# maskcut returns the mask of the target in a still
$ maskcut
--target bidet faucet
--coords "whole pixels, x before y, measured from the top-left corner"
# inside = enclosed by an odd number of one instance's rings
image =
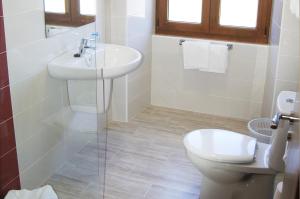
[[[272,120],[271,127],[273,129],[277,129],[279,125],[280,120],[282,116],[282,114],[278,113],[276,113],[273,118]]]
[[[81,39],[81,40],[78,53],[75,54],[74,57],[80,57],[85,54],[87,48],[88,49],[94,49],[95,51],[96,47],[88,45],[90,44],[88,43],[95,41],[95,39],[88,39],[85,38]]]
[[[284,115],[280,113],[276,113],[272,120],[271,127],[273,129],[277,129],[279,125],[281,119],[285,120],[289,120],[292,123],[296,121],[300,121],[300,118],[296,118],[298,117]]]

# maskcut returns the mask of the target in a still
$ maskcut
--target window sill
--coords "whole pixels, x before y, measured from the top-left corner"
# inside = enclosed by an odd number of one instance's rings
[[[174,39],[178,40],[178,45],[180,44],[180,40],[186,40],[197,41],[206,40],[204,41],[218,42],[226,44],[233,44],[233,46],[238,45],[243,45],[256,46],[269,47],[269,44],[259,43],[254,43],[238,41],[234,41],[224,40],[218,39],[218,40],[210,38],[200,38],[185,36],[177,36],[175,35],[159,34],[156,33],[151,36],[153,37],[157,37],[169,39]]]
[[[218,40],[228,42],[238,42],[254,44],[258,44],[267,45],[269,44],[268,37],[266,36],[262,38],[242,37],[240,37],[236,35],[229,36],[225,35],[220,35],[206,34],[204,33],[198,34],[186,32],[174,31],[160,30],[156,30],[155,34],[157,35],[168,36],[183,37],[187,37],[199,39]]]

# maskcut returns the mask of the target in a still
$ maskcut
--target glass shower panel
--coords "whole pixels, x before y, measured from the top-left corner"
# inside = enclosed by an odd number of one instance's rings
[[[82,57],[90,68],[94,68],[95,73],[93,78],[89,80],[67,80],[66,85],[68,94],[67,105],[64,110],[65,144],[65,153],[66,161],[58,171],[58,178],[54,178],[55,183],[50,183],[58,193],[61,199],[67,199],[75,193],[76,198],[85,199],[104,199],[104,193],[105,172],[106,156],[106,118],[105,109],[103,106],[105,100],[103,90],[105,86],[105,81],[101,79],[97,79],[99,75],[97,68],[101,55],[96,48],[97,44],[97,39],[95,34],[89,35],[89,40],[88,45],[92,48],[87,49]]]
[[[106,191],[107,188],[106,183],[106,178],[107,174],[106,171],[107,157],[108,159],[107,148],[108,134],[107,130],[108,124],[108,114],[112,95],[113,81],[112,79],[105,79],[103,70],[106,66],[106,61],[105,44],[101,43],[97,44],[96,58],[97,76],[98,76],[97,81],[97,96],[98,128],[98,143],[100,151],[99,165],[99,172],[103,174],[100,180],[102,185],[104,185],[101,190],[103,198],[108,198]]]
[[[96,23],[92,22],[78,27],[73,27],[72,24],[63,24],[69,30],[59,35],[72,41],[73,47],[66,51],[63,55],[58,55],[58,59],[62,56],[67,60],[65,64],[72,63],[71,67],[85,68],[87,70],[81,72],[92,71],[90,78],[73,78],[67,77],[63,80],[53,78],[53,81],[60,82],[62,86],[61,93],[57,98],[63,104],[52,124],[61,127],[62,131],[62,149],[60,152],[60,159],[55,170],[50,176],[46,183],[52,186],[60,199],[71,199],[75,198],[82,199],[104,199],[104,193],[105,172],[106,158],[106,113],[107,109],[106,104],[106,90],[110,88],[110,81],[101,79],[101,68],[104,64],[104,50],[98,47],[104,46],[99,43],[99,35],[96,31]],[[73,4],[76,1],[69,1],[73,6],[80,6],[78,13],[88,15],[95,15],[95,10],[96,0],[90,0],[88,1],[81,1],[77,4]],[[54,10],[61,13],[63,9],[69,10],[70,8],[66,8],[58,1],[55,3],[45,0],[45,5],[48,10],[45,10],[46,25],[53,28],[56,28],[49,19],[49,11]],[[56,37],[55,33],[50,37]],[[70,4],[64,4],[66,7]],[[61,15],[55,15],[57,18]],[[82,49],[78,50],[81,45]]]
[[[108,118],[109,102],[112,89],[112,85],[111,80],[103,79],[103,70],[102,70],[105,65],[105,51],[103,43],[98,42],[96,46],[96,54],[95,59],[97,74],[96,90],[97,94],[96,100],[97,106],[97,120],[98,118],[97,125],[97,138],[99,153],[98,151],[99,159],[98,169],[99,175],[99,185],[103,185],[99,189],[101,199],[105,199],[105,193],[106,171],[107,147],[107,126]]]

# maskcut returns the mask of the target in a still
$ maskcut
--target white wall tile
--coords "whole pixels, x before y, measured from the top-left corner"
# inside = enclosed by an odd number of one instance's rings
[[[69,105],[66,99],[67,94],[66,82],[54,79],[49,76],[47,68],[47,64],[54,58],[68,50],[72,49],[78,46],[81,38],[85,37],[95,30],[95,24],[93,23],[55,37],[46,39],[45,34],[43,6],[43,1],[39,0],[18,1],[16,0],[3,0],[6,39],[8,60],[8,66],[11,89],[13,112],[19,164],[21,172],[20,175],[22,188],[35,188],[41,185],[64,161],[64,127],[58,123],[62,117],[61,113],[65,106]]]
[[[123,19],[126,15],[127,1],[125,0],[112,0],[110,1],[111,3],[111,15],[117,17],[123,17]]]
[[[299,44],[300,41],[299,36],[299,31],[292,31],[285,29],[281,29],[281,33],[280,48],[280,55],[291,56],[296,56],[298,57],[300,53],[299,48],[300,48],[298,44]]]
[[[291,12],[290,5],[291,1],[289,0],[283,1],[277,0],[273,3],[278,5],[277,6],[275,15],[273,13],[273,21],[272,25],[271,38],[275,38],[279,37],[277,42],[271,41],[271,48],[268,67],[267,80],[265,91],[263,115],[270,116],[274,114],[276,102],[277,97],[280,91],[286,90],[290,90],[295,91],[299,81],[299,67],[300,63],[299,48],[299,41],[300,35],[299,31],[300,19],[295,15]],[[278,25],[273,23],[280,20],[282,22]],[[282,12],[279,11],[282,9]],[[276,19],[274,16],[276,15]]]
[[[291,5],[292,0],[285,0],[285,2],[283,4],[284,8],[283,6],[282,21],[282,29],[287,30],[294,32],[299,32],[300,25],[299,22],[299,16],[296,16],[294,12],[291,11],[291,6],[295,6],[293,5]],[[299,8],[298,9],[299,11]]]
[[[35,10],[38,10],[43,11],[44,7],[43,6],[43,1],[41,0],[28,0],[24,1],[14,0],[3,0],[2,3],[3,3],[4,11],[4,15],[5,17],[17,15],[27,12],[31,12]]]
[[[154,22],[155,0],[111,0],[109,9],[110,13],[109,20],[109,29],[106,33],[110,39],[109,42],[125,45],[139,50],[143,55],[143,64],[139,69],[130,74],[125,78],[119,79],[114,82],[114,90],[112,108],[112,120],[126,121],[150,104],[150,83],[151,69],[150,71],[151,63],[151,38],[154,27]]]
[[[277,78],[280,80],[294,82],[299,82],[300,67],[299,66],[300,57],[290,56],[281,56],[279,57],[278,68],[278,73]]]
[[[180,37],[171,37],[154,35],[152,38],[152,64],[151,103],[155,105],[192,111],[225,116],[243,119],[250,119],[252,112],[250,108],[251,103],[256,103],[261,106],[264,89],[267,64],[268,50],[268,46],[234,43],[233,51],[230,51],[230,58],[228,70],[226,74],[218,74],[202,72],[195,70],[183,70],[182,50],[178,43]],[[257,114],[257,111],[253,111],[253,113]]]
[[[42,127],[44,128],[39,129],[35,129],[35,135],[28,139],[23,143],[22,144],[17,146],[18,158],[20,172],[22,172],[29,167],[35,162],[40,159],[40,158],[54,147],[62,140],[64,135],[64,131],[56,126],[53,125],[49,126],[46,125]],[[47,140],[47,142],[44,141]]]
[[[38,10],[34,10],[34,11],[21,14],[7,17],[4,18],[6,40],[7,50],[10,50],[27,44],[38,40],[46,38],[45,37],[44,12]]]
[[[65,143],[61,142],[54,147],[41,157],[28,168],[22,172],[20,174],[20,179],[22,186],[22,188],[27,189],[34,189],[38,186],[36,185],[41,185],[45,183],[45,179],[48,179],[57,169],[58,168],[62,166],[62,164],[61,164],[64,160],[64,153],[61,152],[64,150],[64,144]]]

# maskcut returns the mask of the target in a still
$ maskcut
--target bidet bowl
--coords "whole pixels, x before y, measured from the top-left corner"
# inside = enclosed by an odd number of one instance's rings
[[[248,127],[250,135],[251,136],[257,139],[258,142],[269,144],[271,143],[272,137],[274,130],[273,130],[270,128],[272,121],[270,118],[256,118],[258,119],[254,119],[248,122]]]

